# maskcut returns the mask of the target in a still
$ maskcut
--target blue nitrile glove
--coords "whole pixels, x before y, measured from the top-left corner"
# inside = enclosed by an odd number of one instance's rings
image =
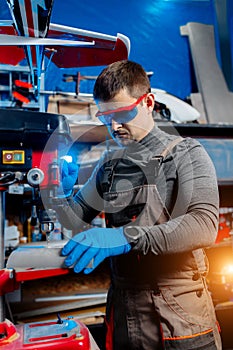
[[[123,228],[122,227],[118,228],[92,228],[86,231],[84,231],[76,235],[63,247],[62,251],[62,255],[68,255],[65,261],[65,265],[69,267],[74,265],[74,270],[77,274],[82,271],[86,274],[91,272],[107,257],[114,256],[127,253],[131,250],[131,246],[127,240],[123,232]]]
[[[61,182],[59,188],[58,186],[57,195],[60,198],[64,198],[70,196],[72,193],[73,188],[76,182],[78,174],[78,166],[76,163],[70,162],[65,161],[67,160],[62,160],[61,164],[60,165],[60,172]]]

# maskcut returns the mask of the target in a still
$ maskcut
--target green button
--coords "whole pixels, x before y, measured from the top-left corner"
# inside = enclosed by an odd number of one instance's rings
[[[22,161],[23,159],[23,154],[21,153],[14,153],[14,161]]]

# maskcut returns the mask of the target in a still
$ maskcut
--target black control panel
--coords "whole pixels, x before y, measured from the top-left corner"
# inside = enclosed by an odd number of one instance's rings
[[[45,152],[51,152],[64,145],[64,147],[71,142],[70,129],[66,118],[62,115],[47,113],[21,110],[7,109],[0,109],[0,172],[11,171],[28,171],[35,165],[40,154],[45,150]]]

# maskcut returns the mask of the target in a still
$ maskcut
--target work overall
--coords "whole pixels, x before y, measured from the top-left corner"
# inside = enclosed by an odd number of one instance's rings
[[[109,291],[107,304],[106,317],[107,330],[106,349],[123,350],[131,350],[179,349],[208,350],[221,349],[221,343],[217,324],[211,298],[207,289],[204,277],[207,269],[204,253],[202,249],[191,252],[167,255],[157,255],[150,253],[145,255],[132,251],[127,254],[111,258],[112,284]],[[168,221],[170,216],[163,203],[156,187],[156,179],[163,165],[161,161],[174,146],[174,143],[158,156],[151,160],[145,170],[146,183],[127,190],[117,191],[112,190],[115,176],[114,172],[117,162],[115,161],[105,168],[105,190],[104,197],[106,204],[106,223],[108,227],[127,226],[150,226]]]

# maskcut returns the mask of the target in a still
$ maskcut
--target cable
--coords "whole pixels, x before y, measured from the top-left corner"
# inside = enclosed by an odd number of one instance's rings
[[[16,182],[22,181],[24,174],[18,171],[16,173],[12,172],[1,173],[0,179],[0,183],[4,184],[4,185],[8,186]]]

